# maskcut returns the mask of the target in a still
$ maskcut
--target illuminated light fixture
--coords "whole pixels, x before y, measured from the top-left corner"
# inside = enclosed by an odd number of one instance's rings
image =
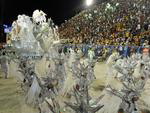
[[[93,4],[93,0],[86,0],[86,5],[89,6]]]

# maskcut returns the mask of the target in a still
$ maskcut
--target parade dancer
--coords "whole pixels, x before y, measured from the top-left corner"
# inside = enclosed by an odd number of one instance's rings
[[[63,60],[59,59],[58,62],[57,60],[55,66],[56,64],[56,71],[55,69],[56,74],[56,78],[59,80],[59,84],[62,89],[62,87],[64,82],[66,78],[66,72]]]
[[[114,89],[110,88],[112,90],[106,90],[112,93],[114,95],[120,98],[122,101],[119,107],[119,109],[122,109],[124,113],[137,113],[135,112],[139,113],[139,109],[137,107],[137,105],[136,105],[139,98],[138,96],[138,92],[126,89],[121,91],[118,91]]]
[[[76,103],[69,102],[65,102],[65,104],[73,110],[76,112],[74,113],[95,113],[100,110],[100,109],[104,106],[97,103],[104,97],[102,96],[101,96],[94,101],[92,99],[89,94],[88,87],[89,89],[89,84],[87,78],[87,68],[86,70],[87,66],[86,68],[83,64],[81,64],[80,71],[78,78],[79,80],[76,84],[73,89],[73,94],[74,92],[73,96],[75,97]]]
[[[7,60],[9,60],[7,56],[6,56],[4,52],[0,59],[0,63],[2,71],[4,74],[4,78],[7,79],[8,77],[8,67],[9,63],[8,65],[9,61]]]
[[[94,61],[90,62],[89,63],[88,59],[84,58],[86,59],[82,58],[84,59],[80,61],[81,65],[81,68],[80,68],[83,72],[82,68],[85,69],[86,73],[87,72],[86,76],[88,84],[91,84],[93,81],[94,80],[96,79],[94,72],[94,69],[96,61],[92,60]]]
[[[91,84],[93,81],[94,80],[96,79],[94,72],[94,64],[89,64],[87,68],[87,79],[89,84]]]
[[[76,58],[74,62],[72,64],[72,74],[75,80],[77,80],[80,75],[80,69],[81,65],[80,60],[79,58]]]
[[[105,74],[113,76],[114,72],[113,74],[114,68],[113,70],[113,65],[119,57],[119,54],[117,52],[113,52],[115,53],[111,53],[113,54],[111,55],[110,56],[106,62],[107,66],[108,70],[107,68],[107,73]]]
[[[94,50],[92,49],[91,48],[88,52],[88,57],[90,62],[92,62],[95,56]]]

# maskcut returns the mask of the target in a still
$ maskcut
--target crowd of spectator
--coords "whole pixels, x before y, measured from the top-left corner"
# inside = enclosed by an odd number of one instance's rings
[[[148,46],[150,43],[150,0],[109,0],[107,1],[97,5],[83,11],[71,19],[62,24],[60,28],[59,27],[60,38],[65,39],[69,42],[66,43],[81,44],[88,44],[105,45],[124,46],[128,45],[129,46],[140,46],[144,44],[145,42]]]

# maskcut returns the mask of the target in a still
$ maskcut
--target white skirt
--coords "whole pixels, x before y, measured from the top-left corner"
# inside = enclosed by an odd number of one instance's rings
[[[113,95],[104,90],[102,93],[102,96],[104,93],[104,96],[100,101],[98,104],[103,105],[105,106],[101,109],[100,109],[98,113],[117,113],[119,108],[122,101],[119,97]]]

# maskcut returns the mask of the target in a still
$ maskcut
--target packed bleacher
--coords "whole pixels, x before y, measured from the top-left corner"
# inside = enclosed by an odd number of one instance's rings
[[[96,5],[91,8],[85,10],[80,13],[71,19],[64,23],[63,23],[59,29],[60,37],[61,38],[68,40],[69,43],[78,44],[91,44],[102,45],[127,46],[125,45],[132,46],[140,46],[144,44],[149,45],[150,43],[150,0],[107,0],[109,1],[105,2]]]

